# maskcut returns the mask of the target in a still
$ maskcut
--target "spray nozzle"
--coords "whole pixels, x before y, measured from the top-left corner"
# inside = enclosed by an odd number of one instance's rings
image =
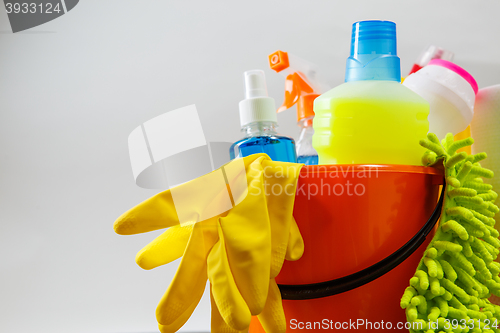
[[[432,60],[436,59],[440,59],[448,61],[453,61],[454,53],[450,51],[434,45],[428,45],[418,57],[409,74],[409,75],[419,70],[428,64]]]
[[[245,99],[251,98],[260,97],[268,97],[268,95],[266,83],[264,73],[262,70],[251,70],[244,73],[245,89]]]
[[[251,70],[244,72],[245,99],[239,102],[240,122],[242,127],[246,126],[251,123],[258,122],[277,122],[277,116],[275,110],[275,103],[273,98],[268,97],[267,87],[264,72],[261,70]]]
[[[269,56],[270,67],[277,72],[279,72],[286,69],[290,66],[289,63],[288,53],[279,50]]]
[[[314,91],[310,84],[302,77],[300,73],[295,73],[287,75],[285,83],[285,99],[283,105],[278,108],[277,112],[285,111],[293,106],[298,101],[300,97],[308,94],[312,94]]]
[[[330,88],[321,82],[318,78],[316,66],[298,57],[283,51],[277,51],[269,55],[270,67],[277,72],[285,77],[285,99],[283,104],[278,108],[277,112],[281,112],[290,108],[297,103],[297,107],[298,121],[310,117],[314,116],[313,105],[314,99],[322,92]]]

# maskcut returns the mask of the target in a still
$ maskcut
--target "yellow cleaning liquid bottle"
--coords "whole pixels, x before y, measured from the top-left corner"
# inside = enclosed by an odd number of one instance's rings
[[[423,98],[401,84],[400,60],[397,55],[396,40],[396,24],[388,21],[361,21],[353,24],[351,50],[346,67],[346,82],[316,98],[314,105],[315,118],[314,124],[313,146],[319,154],[319,164],[388,164],[421,165],[421,157],[425,151],[419,144],[419,140],[425,138],[429,129],[428,117],[430,105]]]

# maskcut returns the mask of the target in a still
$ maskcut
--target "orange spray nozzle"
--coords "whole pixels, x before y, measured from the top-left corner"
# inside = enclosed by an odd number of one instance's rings
[[[313,108],[314,101],[319,95],[320,94],[316,94],[312,93],[314,94],[310,94],[304,95],[299,97],[297,104],[297,121],[299,122],[305,119],[313,117],[315,114]]]
[[[285,84],[285,99],[283,104],[278,108],[277,112],[281,112],[292,107],[293,105],[297,103],[297,112],[299,121],[314,115],[313,106],[313,101],[318,95],[306,74],[302,71],[300,67],[308,68],[304,65],[305,61],[297,59],[295,61],[295,66],[290,64],[290,60],[287,52],[277,51],[269,55],[270,68],[283,75],[286,77]]]
[[[311,87],[299,73],[294,73],[286,76],[285,87],[285,99],[283,105],[278,108],[277,112],[280,112],[292,107],[298,101],[300,97],[308,94],[312,94],[314,91],[312,87]]]
[[[269,61],[271,69],[276,70],[274,71],[279,72],[289,67],[289,64],[288,53],[279,50],[269,55]]]

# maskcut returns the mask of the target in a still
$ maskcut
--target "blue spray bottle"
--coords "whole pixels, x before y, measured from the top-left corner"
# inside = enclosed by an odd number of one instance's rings
[[[257,153],[266,153],[273,161],[292,162],[297,162],[295,143],[293,139],[288,137],[279,135],[276,131],[277,125],[277,116],[274,98],[268,97],[266,82],[263,70],[252,70],[244,72],[245,90],[245,99],[239,103],[240,122],[242,130],[245,134],[244,138],[234,143],[230,148],[230,159],[247,156]]]

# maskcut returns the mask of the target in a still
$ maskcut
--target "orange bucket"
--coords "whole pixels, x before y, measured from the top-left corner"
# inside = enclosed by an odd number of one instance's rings
[[[407,331],[405,314],[399,305],[401,297],[435,231],[435,224],[440,214],[442,199],[438,202],[440,185],[445,184],[442,171],[434,168],[426,167],[395,165],[324,165],[320,166],[305,166],[300,174],[293,213],[305,243],[305,250],[302,258],[295,262],[286,261],[276,280],[280,286],[287,323],[287,332],[331,330],[335,329],[363,331],[386,329]],[[250,332],[264,332],[255,316],[250,327]]]

